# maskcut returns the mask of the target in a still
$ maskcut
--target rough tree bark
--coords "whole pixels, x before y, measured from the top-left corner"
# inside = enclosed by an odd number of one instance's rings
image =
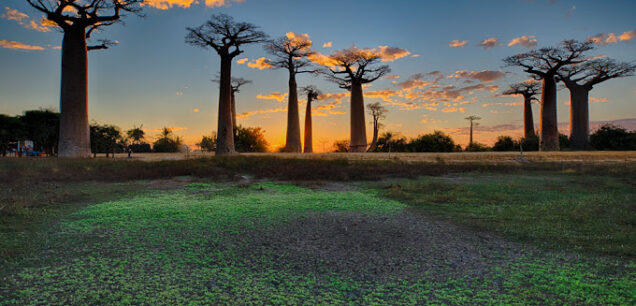
[[[219,84],[219,108],[218,113],[217,140],[216,155],[223,155],[236,154],[234,147],[233,122],[232,112],[231,73],[232,57],[221,56],[221,62]]]
[[[304,153],[313,153],[313,143],[312,136],[313,138],[312,131],[313,133],[312,126],[311,106],[312,102],[312,96],[310,93],[308,96],[305,115],[305,119],[304,140]]]
[[[350,118],[351,123],[350,136],[350,152],[365,152],[367,147],[365,120],[364,102],[362,84],[358,82],[352,82],[351,87],[351,103]]]
[[[589,144],[589,113],[588,109],[589,97],[589,90],[584,86],[576,85],[570,89],[570,148],[577,150],[583,150],[588,148]]]
[[[58,157],[77,158],[89,158],[91,154],[89,121],[88,116],[88,66],[86,36],[84,28],[74,28],[65,31],[62,44],[61,86],[60,99],[60,133]]]
[[[540,151],[559,151],[559,138],[557,114],[557,93],[556,82],[553,76],[547,76],[543,78],[543,82],[541,98],[541,118]]]
[[[377,144],[379,129],[379,123],[377,118],[374,118],[373,127],[373,136],[371,144],[369,145],[368,152],[373,152],[377,148]]]
[[[290,68],[290,73],[288,85],[289,85],[288,106],[286,144],[284,150],[286,152],[291,152],[298,153],[302,152],[301,138],[300,133],[300,127],[298,103],[297,85],[294,71]]]
[[[235,92],[232,88],[231,93],[231,104],[232,122],[233,127],[235,130],[237,125],[236,112],[236,105]]]
[[[532,96],[528,96],[524,97],[524,138],[527,138],[526,139],[535,137],[534,122],[533,118],[532,105]]]

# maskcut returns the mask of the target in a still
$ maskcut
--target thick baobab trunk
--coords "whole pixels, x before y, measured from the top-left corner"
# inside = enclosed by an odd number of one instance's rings
[[[232,88],[231,93],[231,104],[232,122],[233,128],[234,130],[237,126],[236,115],[236,103],[235,96],[235,92]]]
[[[304,153],[313,153],[312,132],[312,123],[311,108],[311,104],[312,100],[311,95],[308,95],[305,117],[304,143]]]
[[[524,138],[527,138],[526,139],[535,137],[534,124],[532,108],[532,97],[525,97],[524,100]]]
[[[290,72],[289,85],[288,110],[287,126],[286,143],[284,151],[289,152],[300,153],[302,148],[301,143],[300,131],[299,112],[298,107],[297,86],[295,77],[294,73]]]
[[[556,97],[557,93],[556,88],[556,83],[554,77],[550,75],[543,78],[543,84],[541,98],[541,114],[540,123],[541,127],[540,142],[540,151],[559,151],[559,137],[557,115],[557,108]]]
[[[588,148],[589,136],[589,110],[588,106],[589,90],[581,85],[570,89],[570,147],[575,150],[582,150]]]
[[[220,86],[219,93],[219,105],[218,118],[217,141],[216,155],[224,155],[235,154],[232,114],[232,106],[231,69],[232,59],[229,57],[223,57],[222,55],[221,60]]]
[[[350,152],[365,152],[367,147],[365,120],[364,101],[363,97],[362,84],[355,82],[351,84],[351,102],[350,119],[351,123],[350,138]]]
[[[370,144],[368,149],[367,152],[374,152],[377,147],[377,142],[379,130],[379,124],[378,120],[374,119],[373,134],[373,136],[371,144]]]
[[[90,158],[91,153],[90,138],[90,132],[88,116],[88,68],[86,38],[84,28],[76,29],[72,28],[65,31],[62,46],[61,84],[60,103],[60,118],[59,157],[72,158]]]

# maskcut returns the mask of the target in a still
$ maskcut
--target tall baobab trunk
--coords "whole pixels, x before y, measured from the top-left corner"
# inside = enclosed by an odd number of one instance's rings
[[[312,130],[312,125],[311,106],[312,98],[310,93],[308,97],[305,116],[305,120],[304,141],[304,153],[313,153]]]
[[[284,152],[293,152],[298,153],[302,152],[300,132],[299,112],[298,108],[297,85],[294,73],[290,73],[289,84],[288,111],[287,126],[286,143]]]
[[[583,86],[578,86],[570,88],[570,148],[577,150],[582,150],[588,148],[589,136],[589,109],[588,104],[589,94],[589,90]]]
[[[351,123],[350,138],[350,152],[365,152],[367,147],[365,120],[364,101],[363,97],[362,84],[358,82],[352,82],[351,87],[351,102],[350,119]]]
[[[221,70],[219,82],[220,86],[219,93],[219,114],[218,119],[217,142],[216,155],[222,155],[235,154],[233,126],[232,113],[232,99],[231,76],[231,70],[232,58],[228,56],[221,56]]]
[[[236,129],[237,124],[236,113],[235,90],[231,89],[231,105],[232,121],[233,129]]]
[[[540,142],[540,151],[559,151],[559,137],[557,115],[557,108],[556,97],[557,93],[556,88],[556,82],[553,76],[549,75],[543,78],[543,84],[541,98],[541,114],[540,123],[541,127]]]
[[[370,144],[368,149],[367,152],[374,152],[377,147],[377,142],[379,130],[379,123],[378,119],[374,118],[373,132],[373,136],[371,144]]]
[[[524,138],[527,138],[526,139],[535,137],[534,124],[532,108],[532,97],[524,97]]]
[[[65,30],[62,45],[61,89],[60,98],[60,123],[59,156],[73,158],[89,158],[91,153],[90,138],[90,132],[88,116],[88,70],[86,37],[84,28]]]

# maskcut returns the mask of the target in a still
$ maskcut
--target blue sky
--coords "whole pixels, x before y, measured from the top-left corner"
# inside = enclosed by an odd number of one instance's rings
[[[191,0],[165,0],[174,3],[190,3],[189,7],[174,7],[163,10],[144,6],[145,18],[126,16],[124,24],[113,25],[94,37],[120,41],[118,45],[108,50],[89,52],[89,117],[99,123],[113,123],[125,129],[142,124],[150,133],[164,126],[171,126],[190,143],[196,142],[202,134],[210,134],[216,126],[218,90],[211,81],[220,67],[218,57],[214,52],[185,44],[186,27],[200,25],[214,13],[226,13],[238,20],[254,23],[273,38],[289,32],[309,34],[315,50],[324,54],[353,46],[373,48],[387,46],[408,50],[409,55],[386,63],[399,78],[379,80],[365,91],[402,90],[397,84],[416,74],[439,70],[444,76],[437,88],[429,86],[418,89],[424,92],[441,91],[444,86],[452,85],[456,88],[482,84],[492,89],[461,93],[463,97],[455,102],[420,98],[412,100],[396,95],[385,98],[366,98],[366,103],[378,101],[386,103],[389,113],[385,122],[385,129],[411,136],[439,129],[449,132],[460,143],[466,142],[464,117],[475,114],[483,118],[477,140],[489,144],[497,134],[521,135],[522,106],[508,104],[520,101],[520,97],[498,97],[508,84],[527,79],[520,69],[503,66],[503,57],[530,50],[522,45],[507,46],[512,39],[524,36],[535,39],[537,47],[554,45],[565,39],[583,39],[603,33],[625,38],[600,46],[589,55],[605,55],[623,61],[636,61],[636,38],[627,35],[636,29],[636,1],[531,0],[471,1],[388,1],[374,0],[330,1],[245,0],[240,2],[226,0],[226,6],[207,7],[204,0],[197,4]],[[55,30],[41,32],[28,28],[30,20],[40,21],[41,15],[22,0],[4,0],[1,8],[3,16],[0,20],[0,40],[5,42],[0,50],[0,113],[18,114],[27,109],[59,106],[60,51],[53,47],[60,45],[62,34]],[[232,75],[252,80],[237,97],[239,114],[285,108],[286,101],[258,99],[258,95],[287,92],[287,74],[284,70],[255,69],[235,62]],[[590,103],[591,121],[636,118],[636,78],[632,77],[600,83],[591,93],[591,97],[607,102]],[[331,100],[335,111],[314,118],[314,143],[325,143],[348,137],[348,102],[346,97],[340,101]],[[271,145],[282,145],[285,134],[285,111],[244,115],[238,123],[250,126],[262,126]],[[503,73],[497,79],[486,81],[472,79],[472,83],[464,83],[468,78],[448,78],[458,71],[479,72],[484,70]],[[299,85],[315,84],[325,93],[341,93],[345,91],[319,77],[303,75],[299,79]],[[260,45],[245,47],[245,53],[236,59],[247,58],[251,61],[268,55]],[[568,121],[568,91],[559,91],[559,120]],[[8,17],[10,8],[28,15],[19,22]],[[44,50],[11,49],[15,42],[40,47]],[[477,45],[490,37],[499,41],[494,47],[486,49]],[[466,41],[463,47],[448,46],[452,40]],[[537,124],[539,106],[535,104],[535,120]],[[322,48],[326,42],[332,42],[332,48]],[[421,79],[432,83],[432,75]],[[413,103],[406,109],[401,102]]]

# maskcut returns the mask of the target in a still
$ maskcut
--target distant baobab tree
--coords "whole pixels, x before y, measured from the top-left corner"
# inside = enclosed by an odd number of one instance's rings
[[[540,150],[545,151],[559,150],[559,137],[557,115],[557,94],[556,77],[559,70],[569,65],[578,64],[585,61],[584,52],[593,49],[592,42],[580,42],[573,40],[566,40],[561,43],[559,47],[549,47],[515,55],[505,58],[504,62],[511,66],[517,66],[522,67],[524,71],[533,75],[538,79],[542,79],[541,107],[540,124],[541,128],[540,143]]]
[[[87,41],[96,30],[120,22],[122,12],[129,12],[140,16],[142,0],[103,0],[97,1],[55,0],[26,0],[32,7],[45,14],[47,20],[55,24],[63,33],[62,50],[60,104],[60,135],[58,147],[58,157],[87,158],[91,156],[90,133],[88,114],[88,60],[87,51],[91,50],[106,49],[114,43],[108,40],[100,40],[101,44],[92,46],[87,46]]]
[[[251,80],[247,80],[243,78],[238,78],[232,77],[231,80],[231,105],[232,121],[233,129],[236,129],[237,125],[236,108],[236,93],[239,93],[242,86],[253,82]],[[216,79],[212,82],[219,83],[220,83],[220,79]]]
[[[510,89],[507,90],[502,93],[504,95],[519,95],[523,96],[524,100],[523,112],[524,132],[524,138],[528,139],[536,136],[535,134],[532,107],[532,101],[539,101],[535,96],[539,93],[540,87],[539,81],[534,80],[530,80],[530,81],[518,83],[510,85]]]
[[[379,66],[372,68],[377,63],[382,59],[379,53],[370,50],[353,47],[348,49],[337,51],[332,54],[329,57],[334,67],[329,67],[323,71],[327,76],[329,80],[339,85],[340,88],[349,90],[351,94],[350,127],[350,148],[349,152],[365,152],[367,148],[367,144],[365,123],[365,116],[363,92],[362,88],[364,84],[370,83],[380,78],[391,71],[388,65]]]
[[[302,88],[302,90],[307,96],[307,102],[305,116],[304,144],[304,153],[313,153],[313,141],[312,112],[312,101],[318,99],[321,93],[315,86],[307,86]]]
[[[289,79],[288,83],[289,89],[288,99],[286,143],[282,152],[302,152],[300,132],[299,112],[296,75],[303,73],[314,73],[316,69],[305,69],[311,66],[311,62],[306,58],[315,52],[311,50],[312,42],[304,35],[296,35],[292,33],[288,33],[287,35],[272,41],[265,46],[266,50],[275,58],[268,62],[276,68],[283,68],[288,70],[289,74]]]
[[[244,52],[239,48],[244,45],[258,43],[266,41],[267,37],[265,33],[258,31],[258,27],[252,24],[243,22],[235,22],[232,17],[224,14],[218,14],[212,16],[209,20],[199,27],[191,28],[187,28],[188,32],[186,39],[186,43],[204,48],[210,47],[216,51],[221,59],[219,83],[219,101],[218,122],[216,155],[235,154],[233,125],[232,114],[232,94],[231,73],[232,59]]]
[[[470,121],[470,132],[469,143],[469,147],[473,145],[473,136],[474,126],[476,126],[479,124],[477,123],[473,122],[481,119],[481,118],[477,116],[471,115],[471,116],[464,118],[469,121]]]
[[[559,78],[570,91],[570,148],[577,150],[589,148],[589,93],[595,85],[611,79],[623,77],[632,76],[636,69],[636,65],[623,62],[618,62],[612,59],[605,58],[588,61],[578,65],[574,65],[562,68],[558,73]]]
[[[386,118],[386,114],[388,110],[378,102],[367,105],[368,110],[371,115],[373,119],[373,136],[372,141],[368,149],[368,152],[372,152],[376,150],[378,138],[379,130],[382,125],[379,121]]]

